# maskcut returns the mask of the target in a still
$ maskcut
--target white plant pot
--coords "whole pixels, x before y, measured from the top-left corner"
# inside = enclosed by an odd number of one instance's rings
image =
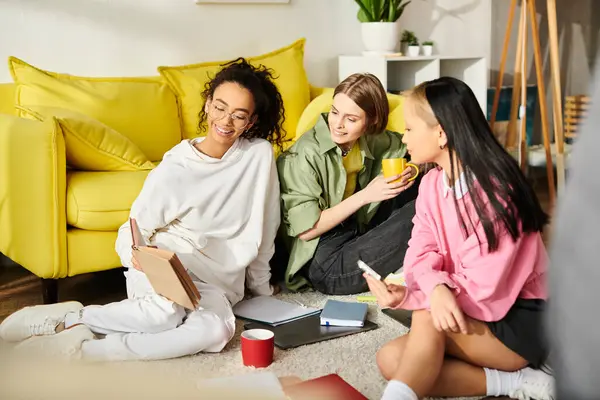
[[[433,53],[433,46],[429,45],[422,47],[423,51],[423,55],[426,56],[431,56]]]
[[[408,46],[408,47],[407,55],[410,57],[415,57],[419,56],[420,47],[418,46]]]
[[[386,54],[395,52],[400,32],[399,31],[399,26],[397,23],[387,22],[370,22],[366,23],[361,23],[361,30],[363,43],[367,52]]]

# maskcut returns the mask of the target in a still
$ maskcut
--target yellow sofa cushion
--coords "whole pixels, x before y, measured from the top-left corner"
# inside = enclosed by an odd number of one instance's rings
[[[67,162],[70,167],[86,171],[124,171],[147,170],[153,169],[155,165],[146,156],[130,139],[104,124],[90,117],[68,109],[55,107],[35,107],[25,108],[17,105],[18,110],[32,116],[41,121],[55,117],[58,121],[65,139],[66,155]]]
[[[67,223],[71,226],[86,230],[105,231],[115,231],[128,219],[131,205],[140,192],[149,171],[111,172],[67,171],[67,195],[66,199],[67,217]]]
[[[305,39],[301,39],[290,45],[260,56],[248,58],[248,61],[254,65],[262,65],[273,70],[276,78],[274,81],[282,96],[285,109],[285,122],[286,138],[294,139],[297,123],[304,109],[310,101],[310,88],[304,65],[304,51]],[[198,130],[199,120],[198,114],[201,109],[203,101],[201,94],[210,78],[218,72],[227,61],[216,61],[182,66],[170,67],[164,66],[157,69],[171,86],[178,98],[184,138],[193,138],[203,133]]]
[[[295,134],[297,139],[309,130],[313,128],[317,122],[318,118],[321,114],[330,110],[332,104],[334,88],[327,88],[319,95],[313,99],[305,109],[300,118]]]
[[[0,83],[0,113],[12,115],[16,115],[15,104],[15,85],[12,83]]]
[[[388,118],[388,122],[387,129],[394,132],[403,133],[405,132],[405,122],[403,104],[404,106],[404,96],[398,95],[388,93],[388,98],[390,109],[390,113]]]
[[[330,88],[322,89],[321,94],[314,98],[305,109],[300,118],[296,131],[296,140],[305,133],[314,127],[319,117],[322,113],[329,112],[333,101],[333,97],[334,89]],[[403,133],[405,129],[405,125],[403,113],[403,97],[392,93],[387,93],[387,95],[390,111],[388,118],[388,123],[386,129],[394,132]]]
[[[160,77],[150,78],[88,78],[50,72],[39,69],[15,57],[9,57],[9,68],[16,86],[15,103],[23,107],[48,106],[65,108],[82,113],[100,121],[128,137],[153,161],[160,160],[166,151],[178,143],[181,139],[178,111],[175,95]]]

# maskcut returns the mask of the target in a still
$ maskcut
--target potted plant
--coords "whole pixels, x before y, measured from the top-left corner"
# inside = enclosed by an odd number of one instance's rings
[[[418,44],[418,40],[416,36],[413,31],[405,30],[404,30],[402,34],[401,41],[401,50],[403,54],[407,54],[408,52],[408,47],[410,43],[414,43],[417,42]]]
[[[433,50],[434,42],[432,41],[426,41],[422,43],[423,53],[424,56],[430,56],[433,54]]]
[[[368,52],[380,54],[386,54],[395,52],[399,34],[398,20],[403,13],[405,8],[412,1],[398,0],[355,0],[359,7],[357,18],[361,23],[361,29],[363,44]]]
[[[415,35],[408,44],[408,48],[407,55],[410,57],[415,57],[419,56],[420,50],[419,42]]]

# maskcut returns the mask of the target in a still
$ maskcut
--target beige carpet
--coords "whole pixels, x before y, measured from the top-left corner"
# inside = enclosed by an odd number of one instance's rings
[[[378,349],[387,342],[407,332],[403,326],[380,312],[375,304],[370,304],[368,318],[379,325],[378,329],[371,331],[288,350],[275,349],[275,362],[267,369],[280,377],[293,375],[304,379],[308,379],[336,372],[370,399],[379,399],[386,383],[379,373],[375,361],[375,355]],[[104,376],[96,371],[92,374],[88,374],[85,379],[90,379],[90,375],[98,377],[93,381],[103,389],[116,385],[115,377],[137,376],[149,385],[161,382],[159,387],[163,390],[177,382],[177,386],[197,387],[202,379],[231,376],[257,372],[254,368],[243,367],[241,359],[239,335],[242,329],[242,322],[238,321],[236,336],[221,354],[205,354],[164,361],[116,363],[103,370],[114,377]],[[281,294],[276,296],[283,300],[298,301],[308,306],[322,307],[328,297],[314,292],[298,294]],[[57,364],[48,369],[44,367],[44,378],[52,382],[61,382],[73,388],[73,380],[68,379],[72,372],[61,372]],[[22,384],[31,385],[31,380],[14,371],[15,366],[11,366],[10,374],[0,374],[0,388],[7,388],[6,384],[16,384],[15,379],[23,379]],[[355,296],[332,296],[332,298],[350,301],[354,300]],[[28,377],[39,375],[29,370],[32,366],[28,366]],[[154,398],[166,398],[157,391]],[[34,383],[40,387],[44,386],[42,381]],[[188,398],[182,394],[172,398]],[[77,373],[84,373],[85,369],[77,369]],[[201,396],[197,398],[213,398],[210,396]],[[137,398],[135,395],[121,398]],[[36,364],[37,368],[42,368],[40,364]],[[12,375],[18,378],[8,378]],[[21,398],[33,398],[27,396]]]
[[[295,375],[303,379],[308,379],[332,373],[337,373],[370,399],[379,399],[386,382],[380,375],[375,362],[375,355],[378,349],[387,342],[407,332],[403,326],[380,312],[375,304],[369,304],[368,319],[380,325],[378,329],[341,338],[325,341],[288,350],[275,349],[275,361],[268,369],[274,372],[277,376]],[[202,364],[202,372],[207,376],[217,376],[225,373],[230,374],[241,374],[251,369],[242,366],[240,348],[239,334],[243,325],[238,321],[238,333],[222,355],[214,356],[206,356],[202,355],[197,357],[208,361]],[[282,294],[278,296],[281,300],[298,301],[308,306],[323,307],[327,297],[319,293],[313,292],[298,294]],[[178,362],[187,363],[202,363],[202,361],[190,359],[168,362],[175,367]],[[353,300],[356,296],[331,296],[343,300]]]
[[[376,304],[369,304],[368,319],[378,324],[379,328],[371,331],[300,347],[295,349],[285,350],[275,349],[275,362],[267,369],[279,376],[295,375],[303,379],[309,379],[335,372],[370,399],[379,399],[387,382],[381,376],[376,366],[375,357],[377,350],[389,341],[408,332],[404,326],[382,313]],[[252,369],[242,366],[239,335],[242,330],[242,324],[238,320],[238,331],[234,339],[220,355],[202,355],[184,359],[165,362],[164,368],[180,368],[184,370],[198,369],[203,376],[210,377],[248,373]],[[281,294],[276,297],[292,302],[297,301],[308,306],[323,307],[328,297],[315,291],[305,293]],[[357,296],[329,296],[333,298],[353,302]]]

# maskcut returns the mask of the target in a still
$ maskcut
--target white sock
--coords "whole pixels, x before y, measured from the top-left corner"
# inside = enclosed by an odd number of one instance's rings
[[[506,372],[493,369],[484,368],[486,379],[487,396],[507,396],[519,387],[521,386],[522,378],[522,371]]]
[[[65,328],[66,329],[67,329],[79,323],[79,312],[71,312],[67,313],[64,320]]]
[[[394,380],[390,380],[387,385],[382,396],[381,400],[419,400],[415,392],[408,386],[404,383],[400,381]]]

